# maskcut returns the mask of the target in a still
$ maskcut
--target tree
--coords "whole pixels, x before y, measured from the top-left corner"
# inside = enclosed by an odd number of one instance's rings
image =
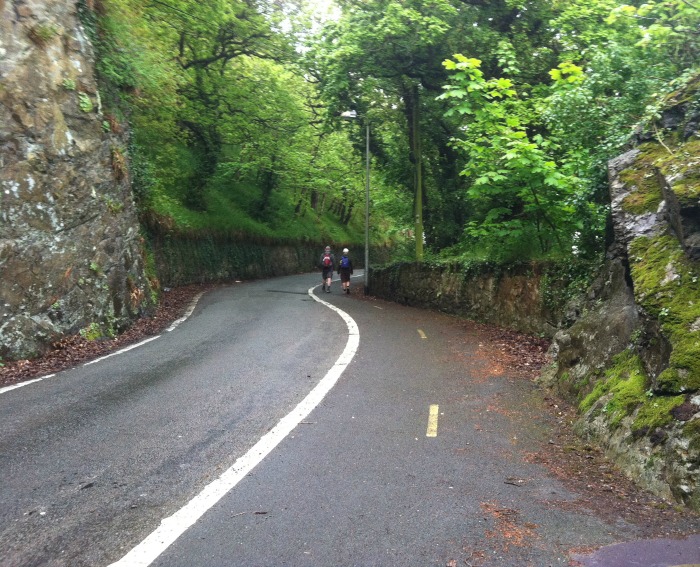
[[[466,154],[466,165],[461,173],[472,181],[467,194],[477,214],[467,227],[468,236],[487,239],[492,245],[491,253],[498,249],[522,256],[523,246],[534,234],[542,254],[549,252],[555,242],[561,252],[565,252],[566,238],[575,232],[572,198],[578,186],[578,180],[554,161],[548,152],[553,144],[539,134],[529,135],[531,109],[518,98],[511,79],[501,78],[485,79],[478,59],[456,55],[454,60],[445,60],[445,67],[452,72],[450,82],[441,98],[451,101],[452,107],[447,114],[456,113],[467,119],[463,137],[454,139],[454,145]]]
[[[447,20],[458,12],[447,0],[412,0],[404,3],[391,0],[373,0],[362,4],[346,3],[346,15],[336,24],[326,28],[324,41],[316,53],[317,74],[321,79],[322,92],[332,112],[337,114],[349,108],[356,109],[363,118],[372,122],[374,109],[388,105],[402,110],[413,172],[416,260],[423,260],[423,178],[421,120],[422,94],[429,88],[435,88],[442,73],[436,65],[443,47],[441,42],[450,27]]]
[[[99,62],[113,124],[128,117],[133,134],[129,148],[135,193],[147,222],[175,223],[186,229],[232,225],[259,231],[266,236],[282,230],[297,234],[305,230],[302,219],[297,230],[291,226],[295,218],[303,219],[308,212],[337,217],[335,222],[325,218],[321,224],[350,226],[358,192],[347,164],[337,156],[350,154],[346,139],[318,129],[320,107],[314,88],[296,65],[291,33],[282,32],[285,17],[296,18],[295,7],[272,2],[207,0],[197,3],[174,0],[156,0],[146,5],[135,0],[107,0],[99,16],[86,8],[100,53]]]
[[[372,151],[380,151],[378,164],[394,174],[395,181],[413,188],[414,216],[413,220],[417,258],[423,258],[423,240],[435,249],[453,244],[461,237],[462,225],[470,215],[462,198],[464,181],[458,177],[460,157],[448,143],[460,125],[445,116],[444,101],[435,101],[448,77],[441,61],[457,52],[479,52],[486,72],[496,74],[502,65],[519,74],[523,81],[545,80],[552,63],[557,64],[553,52],[548,48],[553,32],[547,25],[552,10],[550,2],[535,0],[526,1],[498,0],[491,2],[460,0],[413,0],[406,2],[391,0],[373,0],[369,2],[341,1],[345,11],[341,20],[324,28],[322,36],[312,47],[314,76],[319,78],[324,98],[333,114],[352,107],[369,118],[373,125],[390,120],[401,126],[397,135],[381,137],[373,127]],[[516,64],[518,59],[525,61],[527,65]]]

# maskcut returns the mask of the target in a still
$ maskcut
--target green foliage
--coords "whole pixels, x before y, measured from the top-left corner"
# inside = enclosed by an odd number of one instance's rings
[[[468,179],[467,202],[471,205],[464,238],[465,246],[503,252],[511,241],[513,258],[527,248],[529,256],[542,254],[558,226],[562,234],[574,234],[573,242],[561,240],[560,253],[598,257],[603,249],[608,200],[606,161],[622,152],[638,121],[656,119],[666,94],[694,76],[687,68],[696,63],[699,44],[697,34],[685,35],[682,43],[677,31],[697,28],[698,16],[683,0],[637,7],[623,6],[613,0],[569,0],[557,3],[548,23],[558,32],[551,42],[558,49],[559,63],[548,72],[549,84],[540,75],[534,83],[522,55],[514,54],[511,43],[501,40],[497,46],[498,67],[514,81],[525,74],[529,80],[517,83],[518,96],[513,91],[516,83],[506,84],[480,54],[478,59],[458,56],[447,65],[452,74],[442,99],[450,102],[449,114],[460,119],[464,132],[455,137],[467,165],[462,172]],[[537,177],[538,170],[548,171],[539,164],[551,164],[560,175],[560,187],[543,184],[557,198],[542,202],[537,214],[552,207],[550,231],[543,246],[541,229],[526,231],[527,222],[536,217],[520,192],[524,185],[542,186]],[[634,197],[640,202],[626,203],[632,211],[652,207],[659,197],[650,192]],[[524,136],[519,146],[510,139],[520,128]],[[534,157],[524,151],[535,144]]]
[[[88,113],[94,111],[94,106],[91,99],[88,94],[81,91],[78,95],[78,103],[79,107],[83,112]]]
[[[446,146],[446,139],[430,140],[428,132],[442,126],[431,121],[441,114],[431,111],[434,96],[429,91],[437,92],[445,74],[439,64],[441,57],[449,55],[449,37],[461,27],[459,6],[447,0],[412,0],[405,2],[390,0],[374,0],[350,6],[339,21],[328,25],[323,31],[322,39],[311,47],[310,63],[320,76],[322,99],[328,104],[331,116],[338,116],[345,110],[356,109],[364,124],[369,123],[372,129],[372,151],[389,174],[384,179],[404,188],[404,199],[408,199],[412,210],[404,227],[404,233],[413,235],[416,258],[421,259],[423,252],[423,240],[445,227],[442,219],[451,212],[448,207],[435,206],[428,209],[427,191],[442,188],[443,169],[453,170],[453,165],[443,163],[439,145]],[[447,180],[443,187],[449,188],[455,181]]]
[[[693,14],[684,0],[644,4],[637,8],[609,0],[590,2],[568,0],[551,24],[560,31],[556,39],[562,48],[560,74],[553,72],[552,76],[555,81],[539,106],[543,114],[544,123],[553,136],[560,140],[564,158],[577,168],[577,173],[584,183],[583,197],[593,211],[590,217],[579,205],[578,209],[593,221],[582,236],[593,235],[591,246],[602,240],[595,236],[598,225],[595,209],[602,210],[609,200],[605,173],[607,161],[623,151],[636,124],[643,121],[642,128],[649,127],[648,121],[657,118],[660,105],[665,104],[665,95],[687,79],[689,69],[697,64],[699,43],[697,35],[684,35],[682,50],[675,32],[665,34],[659,33],[659,26],[668,28],[672,20],[683,30],[698,24],[698,12]],[[567,74],[564,66],[575,65],[575,74]],[[651,206],[651,202],[628,204],[634,207]]]
[[[97,50],[97,71],[108,92],[108,104],[118,106],[122,98],[142,95],[142,91],[156,91],[175,79],[172,62],[165,58],[159,48],[163,46],[158,40],[158,36],[161,32],[160,28],[168,22],[154,23],[152,15],[139,3],[128,0],[108,0],[103,4],[101,17],[89,7],[85,1],[81,0],[79,4],[79,14]],[[161,91],[161,95],[169,94],[167,90]],[[166,98],[161,98],[161,103],[167,102]]]
[[[696,4],[687,0],[669,0],[665,2],[651,2],[642,4],[638,7],[631,5],[622,5],[615,8],[606,21],[612,25],[621,23],[630,30],[630,35],[637,33],[635,47],[642,48],[663,57],[678,69],[688,68],[696,65],[700,57],[700,40],[697,33],[698,25],[700,25],[700,10]]]
[[[570,300],[582,296],[591,284],[597,271],[597,259],[591,260],[575,257],[573,258],[566,258],[561,261],[549,263],[546,272],[542,275],[540,286],[544,306],[555,313]]]
[[[341,2],[341,17],[312,25],[297,5],[216,0],[196,4],[185,0],[149,3],[132,0],[104,0],[97,15],[84,0],[79,3],[81,18],[98,52],[98,69],[106,112],[130,126],[129,169],[139,212],[150,228],[162,231],[215,231],[266,238],[325,239],[336,233],[357,242],[362,241],[365,125],[370,124],[372,239],[428,247],[426,258],[436,254],[474,258],[599,258],[604,248],[608,202],[606,162],[625,148],[636,122],[655,119],[667,93],[693,77],[689,70],[698,61],[697,13],[683,0],[625,6],[614,0],[582,0],[476,3],[448,0]],[[651,192],[626,205],[635,210],[653,207],[656,199]],[[355,108],[361,120],[340,124],[339,112]],[[94,101],[80,97],[81,109],[90,112]]]
[[[458,114],[466,118],[468,124],[462,137],[454,139],[453,143],[467,158],[462,174],[470,179],[471,187],[467,192],[467,198],[477,213],[467,225],[466,233],[470,238],[488,240],[498,247],[511,249],[524,241],[538,244],[540,254],[547,254],[556,243],[561,253],[573,243],[564,241],[565,235],[573,235],[577,229],[573,199],[579,187],[579,180],[566,166],[555,162],[552,153],[557,149],[554,143],[538,134],[532,135],[531,106],[518,98],[512,81],[506,78],[485,79],[480,60],[457,55],[454,60],[446,60],[445,67],[452,72],[451,81],[440,98],[452,101],[448,115]]]
[[[107,85],[109,111],[116,115],[129,114],[133,134],[128,152],[133,191],[141,216],[151,228],[161,231],[218,231],[223,234],[278,239],[326,239],[335,233],[349,243],[362,240],[363,166],[344,135],[330,134],[318,128],[316,113],[322,112],[313,87],[290,61],[293,51],[286,37],[271,29],[279,15],[267,11],[264,16],[249,3],[217,1],[195,5],[185,2],[158,3],[148,6],[134,0],[107,0],[105,13],[98,18],[83,5],[83,19],[98,44],[100,77]]]
[[[99,324],[94,321],[87,326],[79,330],[79,334],[85,339],[89,341],[94,341],[99,339],[103,337],[103,334]]]
[[[63,80],[62,84],[63,88],[67,90],[72,91],[76,90],[76,84],[75,80],[67,78]]]
[[[32,42],[39,47],[44,48],[50,43],[52,39],[58,35],[58,30],[53,24],[48,24],[38,23],[30,28],[28,32],[28,36]]]

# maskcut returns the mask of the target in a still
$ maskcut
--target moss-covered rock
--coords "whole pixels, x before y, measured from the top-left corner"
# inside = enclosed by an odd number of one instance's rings
[[[628,277],[625,265],[617,259],[609,259],[604,265],[588,290],[585,301],[572,301],[567,311],[570,322],[555,334],[551,353],[556,359],[556,364],[541,381],[556,388],[560,394],[576,405],[590,393],[603,377],[606,368],[610,367],[615,356],[629,347],[631,343],[638,339],[640,324],[638,309],[634,301],[634,295],[628,284]]]
[[[662,394],[687,392],[700,390],[700,329],[696,323],[700,318],[700,267],[685,255],[682,246],[674,236],[665,235],[652,238],[636,238],[630,245],[630,265],[636,299],[649,315],[657,320],[663,333],[671,345],[671,353],[667,368],[654,381],[654,390]]]
[[[673,414],[673,410],[685,403],[686,397],[682,395],[678,396],[661,397],[650,395],[639,404],[638,404],[632,425],[633,432],[649,432],[672,423],[674,418]]]
[[[606,399],[604,405],[598,408],[600,412],[607,413],[610,427],[616,427],[624,417],[629,415],[644,402],[647,379],[643,366],[639,357],[630,350],[626,350],[615,357],[614,365],[605,372],[603,378],[596,383],[593,389],[579,404],[579,408],[582,413],[588,412],[602,398]]]
[[[644,143],[608,163],[615,239],[600,277],[610,279],[612,265],[624,273],[623,290],[605,295],[606,286],[592,286],[578,320],[556,333],[552,350],[557,362],[547,373],[553,385],[579,407],[582,417],[577,426],[582,434],[597,440],[628,473],[654,492],[700,510],[700,330],[700,142],[696,128],[700,122],[700,77],[685,90],[674,94],[661,120],[650,134],[641,136]],[[613,329],[620,337],[606,341],[607,349],[598,346],[607,335],[600,329]]]
[[[620,174],[620,179],[624,182],[626,186],[637,188],[624,197],[621,204],[626,211],[632,214],[639,214],[655,212],[663,200],[662,190],[658,182],[656,170],[649,166],[643,167],[630,167],[624,170]]]
[[[617,428],[625,417],[633,416],[632,432],[636,434],[644,434],[671,423],[674,418],[673,410],[686,402],[686,396],[656,396],[650,389],[650,382],[641,359],[633,347],[616,356],[612,366],[606,370],[602,378],[595,385],[593,389],[579,404],[579,409],[583,415],[592,411],[592,415],[605,414],[608,425],[612,428]]]

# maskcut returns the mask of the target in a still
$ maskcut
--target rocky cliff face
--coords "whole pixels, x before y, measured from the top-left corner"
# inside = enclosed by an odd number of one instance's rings
[[[123,138],[102,115],[101,102],[95,77],[92,50],[78,19],[77,3],[69,0],[0,0],[0,239],[0,357],[15,358],[28,357],[43,351],[55,337],[80,330],[94,337],[114,331],[140,312],[150,301],[150,288],[144,273],[142,245],[130,189]]]
[[[667,108],[654,130],[664,135],[641,135],[638,146],[608,164],[615,236],[606,265],[584,303],[578,305],[578,318],[555,335],[552,350],[556,362],[544,378],[579,407],[583,415],[579,424],[580,432],[599,441],[630,475],[655,492],[700,510],[700,248],[700,139],[697,132],[700,121],[700,78],[670,99]]]

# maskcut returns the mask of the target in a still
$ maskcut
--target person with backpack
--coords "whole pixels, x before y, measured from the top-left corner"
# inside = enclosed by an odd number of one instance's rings
[[[350,277],[353,272],[352,262],[349,256],[349,250],[346,248],[344,248],[342,254],[338,267],[338,273],[340,276],[342,288],[343,292],[350,294]]]
[[[323,284],[322,289],[328,293],[331,293],[331,285],[335,262],[335,258],[331,251],[331,246],[326,246],[324,251],[321,255],[320,260],[320,264],[322,271],[322,278]]]

